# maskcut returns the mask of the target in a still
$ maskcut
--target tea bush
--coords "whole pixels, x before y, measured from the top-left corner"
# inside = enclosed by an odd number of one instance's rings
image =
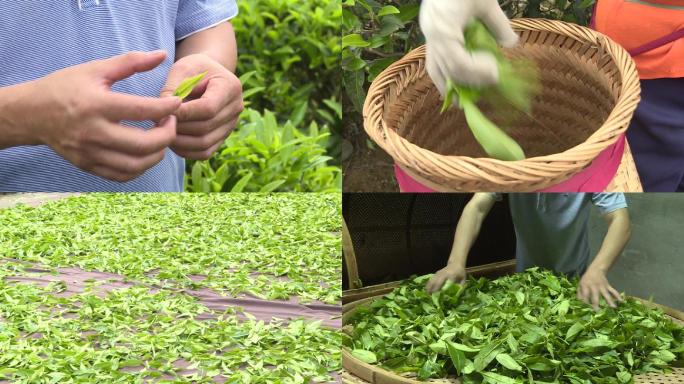
[[[233,21],[239,49],[238,73],[248,76],[243,81],[246,97],[251,107],[257,110],[270,109],[284,120],[288,118],[296,125],[303,121],[316,121],[320,124],[329,122],[334,112],[323,100],[339,98],[339,59],[341,52],[339,26],[341,22],[341,5],[339,0],[316,0],[303,2],[294,0],[249,0],[239,2],[240,13]]]
[[[245,104],[248,108],[241,117],[237,130],[209,161],[199,162],[188,161],[186,183],[188,191],[231,190],[319,191],[328,190],[341,190],[341,173],[338,163],[342,121],[340,58],[341,51],[340,26],[342,18],[341,2],[337,0],[316,0],[304,2],[292,0],[247,0],[238,2],[240,14],[232,21],[238,42],[239,56],[237,71],[243,85]],[[265,120],[269,122],[267,130],[273,130],[274,140],[267,143],[259,141],[270,137],[254,134],[255,126],[261,126]],[[298,139],[283,150],[278,147],[287,143],[280,141],[288,132]],[[292,159],[285,159],[283,153],[289,153]],[[246,177],[250,179],[243,184],[237,184]],[[279,152],[278,159],[272,158]],[[304,184],[296,185],[297,180]]]
[[[341,190],[341,171],[339,167],[328,165],[332,158],[326,154],[326,146],[330,139],[330,133],[327,124],[320,128],[314,120],[306,130],[300,130],[289,121],[281,125],[277,122],[275,114],[267,110],[262,114],[252,109],[247,109],[243,115],[245,118],[238,131],[229,136],[223,148],[209,161],[193,163],[190,177],[186,178],[187,190],[195,192],[262,192],[281,191],[310,192],[337,191]]]

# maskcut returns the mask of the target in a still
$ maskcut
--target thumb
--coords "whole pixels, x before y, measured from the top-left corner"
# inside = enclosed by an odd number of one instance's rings
[[[167,55],[165,51],[159,50],[158,51],[146,52],[136,51],[112,57],[102,62],[103,72],[102,72],[110,86],[114,83],[129,77],[137,73],[149,71],[157,67],[165,60]]]
[[[500,7],[496,4],[482,9],[479,17],[491,32],[499,43],[500,44],[505,47],[513,47],[518,43],[519,37],[512,28],[506,15]]]

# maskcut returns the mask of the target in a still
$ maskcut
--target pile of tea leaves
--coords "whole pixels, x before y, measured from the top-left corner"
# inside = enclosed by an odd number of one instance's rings
[[[630,383],[636,374],[651,372],[667,372],[670,367],[684,365],[684,330],[659,310],[652,309],[629,297],[615,309],[603,305],[598,312],[576,298],[577,281],[532,267],[526,272],[493,280],[470,278],[464,286],[449,283],[440,291],[429,295],[424,288],[429,275],[408,280],[389,294],[357,309],[346,322],[344,344],[359,359],[397,373],[415,376],[420,380],[458,375],[464,383]]]

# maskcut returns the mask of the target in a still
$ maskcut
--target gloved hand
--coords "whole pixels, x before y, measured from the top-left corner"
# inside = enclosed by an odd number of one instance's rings
[[[470,52],[466,51],[463,31],[469,22],[476,18],[484,23],[500,44],[506,47],[513,47],[518,41],[518,36],[512,29],[506,16],[499,6],[497,0],[423,0],[420,11],[420,26],[425,36],[427,49],[426,68],[429,75],[443,97],[445,96],[447,79],[451,79],[455,83],[464,85],[479,86],[489,85],[498,82],[498,66],[494,56],[486,52]]]

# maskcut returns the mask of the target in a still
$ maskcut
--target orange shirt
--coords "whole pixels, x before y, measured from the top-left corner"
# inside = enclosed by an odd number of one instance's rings
[[[595,29],[610,37],[626,49],[631,50],[684,28],[684,0],[598,0],[595,18]],[[684,77],[684,37],[676,41],[634,57],[640,77],[646,79]]]

